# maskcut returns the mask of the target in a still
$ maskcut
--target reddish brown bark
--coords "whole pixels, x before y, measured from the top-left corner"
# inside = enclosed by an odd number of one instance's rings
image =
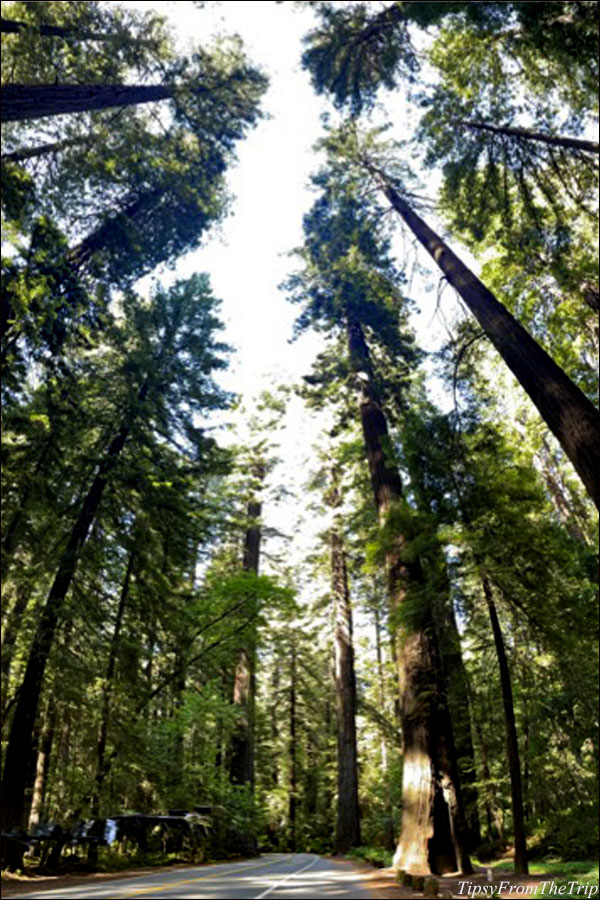
[[[391,615],[397,626],[397,663],[400,680],[400,688],[404,762],[401,834],[394,859],[396,868],[414,872],[440,874],[460,868],[465,874],[472,871],[469,854],[453,736],[429,599],[425,596],[425,582],[420,560],[405,560],[406,537],[396,525],[393,541],[387,534],[386,564]],[[360,324],[347,315],[347,332],[350,368],[355,377],[363,436],[376,508],[382,528],[389,525],[390,517],[401,508],[402,484],[394,457],[386,420],[375,385],[368,347]],[[408,596],[415,611],[409,614],[405,602]]]
[[[335,606],[334,659],[334,677],[336,701],[337,745],[337,782],[338,794],[335,845],[336,853],[343,853],[361,844],[359,803],[358,798],[358,768],[356,730],[356,709],[357,705],[353,639],[352,612],[348,581],[341,516],[338,511],[334,516],[330,537],[331,579],[332,593]],[[338,473],[334,468],[329,501],[334,511],[342,504],[338,483]]]
[[[3,85],[2,94],[1,121],[21,121],[58,115],[134,105],[141,103],[155,102],[172,97],[174,90],[170,85],[79,84],[9,84]]]
[[[598,410],[543,349],[439,236],[414,211],[381,172],[371,166],[371,170],[379,180],[381,189],[394,208],[442,270],[448,281],[458,292],[504,360],[533,402],[548,426],[557,438],[596,505],[600,508],[600,451]]]
[[[247,635],[246,643],[238,648],[236,666],[234,677],[233,702],[237,713],[235,729],[231,742],[229,766],[230,778],[233,784],[248,784],[254,787],[255,777],[255,709],[256,677],[255,672],[256,642],[255,633]],[[246,530],[243,555],[243,570],[258,574],[260,560],[261,527],[260,522],[262,503],[254,497],[248,504],[247,511],[249,524]],[[261,485],[265,474],[264,465],[258,464],[254,472]]]

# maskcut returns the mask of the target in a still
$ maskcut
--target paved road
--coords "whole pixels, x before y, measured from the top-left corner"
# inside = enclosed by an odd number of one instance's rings
[[[316,900],[322,898],[336,898],[342,900],[368,900],[374,896],[363,884],[361,874],[348,864],[310,854],[266,854],[259,859],[229,864],[218,864],[120,879],[87,885],[81,883],[74,887],[19,894],[19,900],[50,898],[89,900],[156,900],[160,898],[178,898],[188,900],[251,900],[294,898],[298,900]]]

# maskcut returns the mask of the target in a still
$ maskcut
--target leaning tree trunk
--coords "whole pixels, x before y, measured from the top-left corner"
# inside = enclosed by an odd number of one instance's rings
[[[549,134],[519,127],[503,126],[495,126],[486,122],[457,119],[456,124],[474,130],[482,130],[511,137],[515,137],[531,141],[540,142],[553,146],[563,147],[569,149],[580,150],[600,154],[600,146],[597,142],[566,136]]]
[[[13,20],[2,17],[0,20],[0,33],[17,34],[26,31],[37,33],[45,37],[53,37],[76,38],[82,40],[107,41],[114,39],[114,35],[86,31],[82,31],[74,27],[28,22]]]
[[[397,529],[394,543],[389,542],[386,558],[391,615],[397,628],[397,662],[400,679],[401,710],[404,760],[401,834],[394,859],[395,868],[413,872],[440,874],[460,868],[465,874],[472,871],[469,855],[453,736],[433,623],[430,599],[426,596],[425,581],[419,560],[404,561],[406,537]],[[369,350],[360,324],[347,315],[347,337],[351,372],[356,376],[361,422],[376,508],[382,528],[388,523],[390,515],[402,500],[402,483],[395,463],[386,420],[375,388]],[[408,594],[412,594],[410,607],[404,602]]]
[[[21,685],[12,723],[6,756],[2,784],[2,828],[7,831],[14,826],[20,827],[24,826],[25,806],[25,774],[22,763],[30,748],[44,675],[60,614],[75,573],[80,554],[96,516],[107,483],[110,470],[118,458],[127,440],[131,427],[131,421],[124,421],[117,435],[113,440],[85,498],[59,562],[57,572],[41,615],[33,638],[23,681]],[[148,386],[147,380],[138,393],[138,402],[142,402],[146,397]]]
[[[164,84],[153,85],[99,84],[8,84],[3,85],[2,94],[1,121],[21,121],[65,114],[128,106],[171,98],[175,92],[173,86]]]
[[[349,590],[342,524],[339,512],[334,512],[334,519],[330,535],[332,590],[335,607],[334,668],[337,722],[337,776],[338,794],[336,832],[334,845],[336,853],[342,854],[361,844],[359,803],[358,796],[358,774],[356,724],[356,710],[357,706],[352,627],[352,611]],[[333,468],[329,501],[334,511],[341,505],[341,496],[338,484],[338,472]]]
[[[89,135],[83,135],[65,139],[58,141],[39,145],[28,148],[23,148],[1,155],[2,161],[8,161],[17,163],[59,152],[74,146],[79,146],[91,143],[91,139]]]
[[[599,413],[585,395],[474,274],[453,252],[449,247],[411,208],[382,173],[372,167],[371,171],[378,177],[381,189],[391,204],[435,261],[471,311],[514,375],[521,384],[560,443],[595,503],[600,509],[600,444],[598,440]]]
[[[487,576],[483,574],[482,582],[489,613],[499,667],[505,718],[507,754],[510,778],[515,851],[514,858],[515,871],[527,874],[528,869],[521,772],[511,681],[503,637],[493,597],[491,585]]]
[[[147,216],[155,212],[155,207],[163,195],[163,191],[159,189],[147,190],[134,200],[126,204],[104,220],[77,245],[68,251],[68,260],[76,268],[87,266],[96,255],[106,249],[110,252],[111,243],[122,242],[127,243],[127,232],[131,224],[143,223],[142,217]]]
[[[13,703],[9,698],[10,678],[12,663],[17,647],[17,642],[24,616],[33,592],[31,581],[20,580],[16,585],[15,592],[15,601],[8,614],[2,629],[2,641],[0,657],[1,689],[0,707],[1,711],[0,723],[3,730],[7,714]]]
[[[40,478],[50,453],[54,448],[55,439],[53,430],[45,442],[40,455],[32,472],[29,473],[24,489],[19,498],[18,503],[6,527],[2,540],[0,559],[0,571],[3,585],[20,543],[27,522],[30,505],[39,486]]]

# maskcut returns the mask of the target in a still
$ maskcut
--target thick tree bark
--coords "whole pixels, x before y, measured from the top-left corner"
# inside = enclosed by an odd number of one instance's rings
[[[151,85],[101,84],[9,84],[2,86],[2,97],[1,121],[22,121],[65,114],[128,106],[171,98],[175,92],[173,86],[164,84]]]
[[[233,703],[236,709],[235,730],[231,740],[229,772],[231,783],[241,785],[254,783],[254,768],[252,732],[252,665],[248,648],[242,647],[237,650],[237,659],[234,678]]]
[[[335,512],[330,536],[331,576],[332,590],[335,608],[334,665],[337,723],[337,781],[338,793],[335,841],[335,852],[342,854],[361,844],[359,803],[358,796],[358,770],[356,728],[356,682],[355,675],[351,601],[349,591],[341,516]],[[341,505],[341,496],[338,484],[339,476],[334,467],[329,501],[334,511]]]
[[[229,768],[231,781],[235,784],[248,784],[254,787],[255,777],[254,743],[255,717],[255,696],[256,690],[255,677],[255,635],[251,634],[246,644],[238,649],[234,680],[233,701],[238,713],[234,732],[231,743]],[[243,555],[243,571],[259,574],[261,531],[260,520],[262,509],[262,503],[254,498],[248,502],[247,513],[249,524],[246,530]],[[258,463],[254,468],[254,474],[261,486],[265,475],[264,464]]]
[[[510,776],[515,852],[514,861],[515,871],[526,874],[528,869],[521,772],[511,681],[503,637],[493,597],[491,585],[487,576],[483,574],[482,583],[489,613],[499,667],[506,729],[507,756]]]
[[[258,500],[254,499],[248,502],[247,515],[250,522],[245,534],[243,557],[243,567],[244,571],[258,574],[260,561],[260,554],[261,532],[260,519],[262,511],[262,504]],[[261,465],[257,477],[262,485],[264,477],[264,466]]]
[[[32,833],[40,821],[45,795],[56,721],[56,704],[52,695],[50,695],[48,702],[44,724],[40,738],[36,766],[36,771],[31,806],[28,823],[28,832]]]
[[[417,215],[383,175],[371,167],[380,180],[380,187],[391,204],[439,266],[449,282],[458,292],[504,360],[533,402],[550,429],[557,438],[596,505],[600,508],[600,444],[598,440],[599,412],[582,392],[485,286],[452,251],[446,243]]]
[[[2,828],[7,831],[14,826],[20,827],[24,826],[25,806],[24,799],[26,784],[22,762],[30,748],[44,675],[60,614],[75,573],[80,554],[96,516],[107,483],[110,470],[119,456],[127,440],[131,427],[131,421],[126,420],[113,440],[88,491],[59,562],[56,575],[40,617],[31,647],[23,681],[20,688],[7,749],[2,784]],[[138,393],[138,402],[145,400],[148,388],[147,380]]]
[[[385,795],[384,801],[386,808],[387,816],[385,830],[385,843],[387,851],[393,851],[395,847],[394,815],[389,788],[389,750],[387,737],[385,732],[382,728],[380,741],[381,763]],[[381,634],[380,612],[376,604],[373,608],[375,623],[375,636],[377,671],[378,701],[380,710],[385,713],[387,709],[387,697],[383,658],[383,648]]]
[[[419,559],[407,563],[403,558],[407,538],[397,530],[395,544],[389,547],[386,557],[391,615],[394,620],[402,613],[403,621],[398,628],[397,662],[399,670],[404,761],[401,835],[394,859],[395,868],[413,872],[440,874],[460,868],[465,874],[472,871],[467,848],[467,839],[451,721],[449,715],[430,602],[427,598],[416,602],[416,597],[424,594],[425,582]],[[376,392],[368,347],[360,324],[347,315],[347,332],[350,368],[356,379],[363,436],[376,508],[382,528],[388,523],[390,514],[402,499],[402,483],[394,460],[386,420]],[[404,602],[408,591],[414,594],[413,603],[419,609],[409,617]]]
[[[475,130],[482,130],[494,133],[548,144],[552,146],[563,147],[569,149],[580,150],[600,154],[600,145],[596,142],[567,136],[555,135],[518,127],[504,126],[495,126],[486,122],[457,119],[456,124]]]
[[[387,709],[387,702],[384,667],[383,660],[383,649],[381,635],[381,629],[380,614],[376,605],[373,609],[374,615],[375,647],[376,647],[378,704],[381,711],[385,713]],[[387,777],[389,765],[389,754],[386,734],[382,730],[381,739],[381,745],[380,749],[382,770]]]

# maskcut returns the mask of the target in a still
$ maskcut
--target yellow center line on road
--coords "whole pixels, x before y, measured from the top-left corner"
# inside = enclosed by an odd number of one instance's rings
[[[115,898],[107,898],[107,900],[121,900],[125,897],[131,897],[153,892],[164,891],[194,883],[199,881],[217,877],[221,874],[228,876],[239,874],[268,866],[274,866],[289,860],[285,859],[248,865],[238,869],[221,873],[217,872],[175,882],[164,883],[157,886],[149,886],[144,888],[132,889],[123,888]]]

